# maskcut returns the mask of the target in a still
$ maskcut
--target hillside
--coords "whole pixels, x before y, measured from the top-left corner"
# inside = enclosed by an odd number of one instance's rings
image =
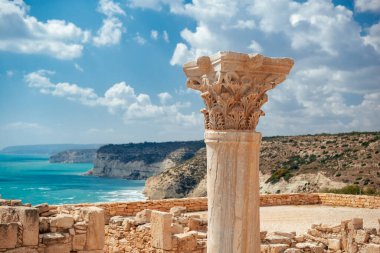
[[[51,156],[50,155],[49,162],[52,163],[92,163],[94,160],[96,156],[96,149],[80,149],[78,150],[68,150],[60,152]]]
[[[308,192],[319,191],[325,188],[340,188],[348,184],[353,184],[363,187],[380,189],[380,132],[366,133],[328,134],[302,136],[272,137],[263,138],[260,159],[260,192],[265,193]],[[160,198],[195,196],[206,196],[206,178],[201,176],[206,174],[205,152],[198,152],[194,158],[178,166],[170,168],[147,180],[145,191],[148,197],[153,199]]]
[[[135,143],[116,145],[106,145],[98,149],[94,163],[94,167],[88,174],[96,176],[107,177],[116,177],[130,179],[145,179],[158,173],[165,169],[176,166],[193,157],[198,150],[204,146],[204,141],[188,141],[186,142],[172,142],[154,143],[148,142],[135,144]]]

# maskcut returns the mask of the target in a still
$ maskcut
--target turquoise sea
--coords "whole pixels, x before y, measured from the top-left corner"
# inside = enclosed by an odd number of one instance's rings
[[[92,168],[92,163],[78,164],[65,164],[49,163],[47,156],[21,155],[8,155],[0,154],[0,195],[6,199],[20,199],[25,203],[37,204],[46,202],[50,204],[78,203],[89,202],[133,201],[146,199],[142,193],[146,181],[140,180],[130,180],[84,176],[80,175],[84,172]]]

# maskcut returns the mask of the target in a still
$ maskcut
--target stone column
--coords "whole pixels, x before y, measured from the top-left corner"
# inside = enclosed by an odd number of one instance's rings
[[[207,247],[208,253],[260,253],[260,230],[259,209],[260,205],[259,188],[259,161],[261,134],[255,131],[260,116],[265,114],[260,108],[267,100],[266,92],[285,80],[294,63],[292,59],[286,58],[269,58],[258,54],[250,55],[231,52],[220,52],[210,57],[204,56],[192,62],[186,63],[183,68],[187,78],[187,87],[200,91],[205,103],[206,108],[200,111],[204,114],[205,124],[205,139],[207,150],[207,180],[208,202],[208,236]]]

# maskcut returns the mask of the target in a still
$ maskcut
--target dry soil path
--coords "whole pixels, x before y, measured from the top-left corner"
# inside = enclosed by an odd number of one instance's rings
[[[336,207],[313,205],[311,206],[283,206],[261,207],[260,209],[261,231],[275,232],[273,231],[291,232],[295,231],[299,234],[305,233],[310,228],[312,224],[316,224],[321,223],[334,225],[335,224],[340,224],[340,221],[353,218],[364,218],[364,227],[379,228],[380,209],[355,208],[345,207]],[[206,217],[208,213],[204,212],[200,212],[201,216]]]
[[[315,206],[276,206],[272,207],[261,207],[260,209],[261,231],[278,231],[289,232],[296,231],[297,234],[304,233],[310,228],[311,224],[317,223],[332,224],[330,225],[339,224],[341,220],[356,218],[363,218],[364,222],[364,227],[372,227],[379,228],[380,209],[355,208],[345,207]]]

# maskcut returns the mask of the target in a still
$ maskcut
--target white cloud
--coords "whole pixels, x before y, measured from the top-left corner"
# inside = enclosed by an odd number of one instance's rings
[[[76,69],[81,72],[84,72],[84,70],[79,64],[75,63],[74,65],[75,69]]]
[[[217,1],[196,0],[188,3],[176,4],[160,1],[161,6],[168,5],[172,13],[188,16],[196,22],[195,28],[184,28],[181,32],[182,41],[177,43],[170,61],[171,65],[180,65],[201,55],[208,55],[224,50],[250,53],[259,52],[269,56],[290,57],[295,58],[295,66],[286,82],[269,93],[269,103],[264,106],[267,116],[262,118],[259,125],[265,134],[290,134],[320,132],[363,130],[378,130],[379,123],[379,104],[374,104],[380,93],[380,75],[380,58],[378,54],[380,50],[380,24],[374,24],[364,33],[365,29],[356,21],[351,10],[343,6],[335,6],[331,0],[309,0],[303,1],[287,0]],[[356,1],[356,8],[364,11],[359,2],[367,2],[366,8],[375,11],[378,1]]]
[[[259,53],[263,50],[260,44],[254,40],[252,40],[249,46],[247,47],[253,51],[253,53]]]
[[[355,9],[360,12],[380,12],[380,1],[376,0],[355,0]]]
[[[169,36],[167,31],[165,29],[163,32],[163,37],[164,41],[168,43],[169,41]]]
[[[162,92],[164,93],[159,93],[158,96],[160,100],[161,104],[165,104],[173,97],[167,92]]]
[[[372,25],[369,29],[368,35],[364,36],[364,44],[372,46],[379,54],[380,52],[380,21],[379,23]]]
[[[100,0],[99,2],[98,11],[104,14],[108,17],[111,17],[115,15],[120,15],[124,16],[126,15],[124,11],[121,8],[119,4],[114,2],[111,0]]]
[[[200,115],[195,113],[185,114],[180,111],[182,108],[190,106],[189,104],[177,103],[169,104],[168,102],[172,97],[169,93],[165,92],[158,94],[161,104],[153,104],[149,95],[141,93],[136,95],[134,88],[128,85],[124,82],[117,83],[113,85],[105,92],[103,96],[99,96],[92,88],[86,88],[66,82],[54,83],[50,80],[50,76],[55,73],[44,69],[25,75],[25,80],[29,87],[38,89],[41,93],[58,97],[62,97],[72,101],[78,102],[86,106],[95,107],[95,106],[107,108],[110,113],[121,115],[127,124],[136,121],[149,119],[164,124],[173,124],[189,126],[192,125],[200,125],[201,119]]]
[[[119,44],[122,36],[122,33],[126,31],[119,19],[112,17],[110,17],[103,20],[103,24],[101,28],[97,31],[97,36],[93,37],[93,41],[96,46],[103,46]]]
[[[146,39],[142,37],[139,33],[135,33],[137,34],[135,35],[134,39],[139,45],[143,45],[146,44]]]
[[[98,11],[102,13],[107,17],[103,19],[103,23],[101,27],[97,32],[97,35],[93,39],[94,45],[99,47],[102,46],[106,46],[118,44],[120,43],[122,35],[126,30],[122,23],[118,17],[119,16],[126,16],[125,12],[121,8],[118,3],[116,3],[111,0],[100,0],[99,2]]]
[[[90,38],[90,32],[82,29],[71,23],[64,20],[48,20],[45,22],[38,21],[35,17],[28,15],[28,6],[22,1],[16,1],[0,0],[0,50],[26,54],[44,54],[56,58],[65,60],[80,57],[83,49],[83,44]]]
[[[151,30],[151,37],[153,40],[157,40],[158,38],[158,31],[156,30]]]

